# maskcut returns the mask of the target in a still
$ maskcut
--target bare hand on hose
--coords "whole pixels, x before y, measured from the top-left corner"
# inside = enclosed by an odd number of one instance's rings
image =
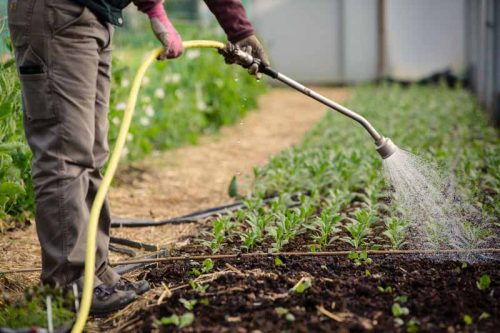
[[[247,53],[252,55],[253,57],[261,60],[264,66],[270,66],[269,59],[262,46],[262,45],[255,35],[251,35],[235,43],[241,50]],[[259,71],[259,66],[256,64],[254,64],[248,68],[248,72],[253,75],[255,75],[257,79],[260,79],[262,75]],[[226,55],[229,54],[222,52],[223,56],[224,54],[226,63],[231,64],[235,63],[237,60]]]
[[[183,52],[183,46],[181,37],[169,19],[164,9],[162,1],[147,12],[151,25],[153,31],[157,38],[163,45],[164,49],[157,58],[159,60],[178,58]]]

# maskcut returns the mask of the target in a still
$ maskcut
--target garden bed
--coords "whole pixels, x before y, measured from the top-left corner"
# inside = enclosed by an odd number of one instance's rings
[[[362,331],[386,332],[390,331],[451,332],[473,331],[494,332],[500,325],[500,284],[492,283],[487,291],[478,290],[476,283],[481,275],[488,274],[492,281],[500,281],[500,269],[497,263],[485,263],[464,267],[461,262],[446,261],[440,262],[416,257],[396,256],[374,256],[372,264],[357,265],[344,257],[282,258],[281,266],[276,266],[274,258],[249,258],[216,261],[214,270],[205,275],[207,289],[202,292],[189,286],[189,281],[193,279],[192,269],[198,266],[180,262],[162,265],[145,274],[148,280],[158,286],[165,282],[171,289],[186,286],[174,291],[172,296],[159,305],[138,313],[136,317],[144,319],[129,327],[129,331],[147,330],[155,325],[155,319],[192,312],[195,320],[186,330],[195,332],[254,331],[269,332],[286,331],[303,332]],[[310,278],[311,286],[300,293],[290,290],[303,278]],[[187,309],[181,299],[195,303],[193,309]],[[400,307],[400,315],[396,316],[392,308],[397,303]],[[163,331],[174,331],[175,325],[163,326]],[[467,315],[473,319],[471,325],[465,322]]]

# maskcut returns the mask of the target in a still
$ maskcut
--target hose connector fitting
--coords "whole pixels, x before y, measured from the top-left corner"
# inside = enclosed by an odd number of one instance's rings
[[[376,148],[377,152],[381,155],[382,159],[386,159],[393,155],[398,149],[398,147],[393,143],[391,139],[383,137],[381,139],[376,142],[377,147]]]

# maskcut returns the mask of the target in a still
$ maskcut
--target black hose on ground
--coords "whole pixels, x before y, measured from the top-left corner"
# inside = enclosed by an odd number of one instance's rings
[[[143,250],[150,252],[154,252],[159,250],[158,246],[145,243],[141,242],[133,241],[128,239],[111,236],[110,239],[110,243],[122,245],[138,249]]]
[[[136,219],[115,217],[111,223],[111,228],[126,227],[141,227],[160,226],[169,224],[176,225],[176,224],[193,223],[205,218],[217,215],[225,215],[240,209],[246,209],[247,205],[242,202],[236,202],[234,203],[215,207],[191,213],[183,216],[159,221]],[[278,194],[264,199],[264,203],[272,200],[278,197]]]

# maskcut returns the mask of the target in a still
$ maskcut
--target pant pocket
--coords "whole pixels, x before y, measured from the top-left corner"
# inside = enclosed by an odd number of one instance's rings
[[[52,119],[56,117],[48,69],[43,59],[38,56],[33,50],[30,45],[26,48],[17,51],[19,71],[23,101],[24,110],[26,117],[29,121]]]
[[[53,35],[58,35],[69,27],[73,25],[83,19],[86,14],[86,7],[78,4],[70,0],[47,0],[48,4],[47,8],[48,22]]]
[[[24,110],[27,119],[28,121],[55,119],[56,115],[54,110],[48,73],[44,72],[42,73],[24,74],[20,74],[20,81],[21,81]]]

